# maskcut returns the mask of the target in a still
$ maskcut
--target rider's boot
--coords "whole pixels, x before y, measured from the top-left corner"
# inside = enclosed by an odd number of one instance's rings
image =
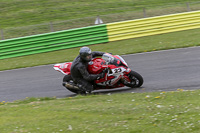
[[[89,87],[89,89],[87,86],[87,88],[81,85],[79,85],[79,87],[82,91],[83,89],[83,92],[87,93],[85,94],[89,93],[89,94],[93,91],[93,87]]]

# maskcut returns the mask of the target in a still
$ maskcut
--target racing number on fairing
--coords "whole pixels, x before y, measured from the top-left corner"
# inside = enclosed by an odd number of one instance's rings
[[[122,70],[121,68],[116,68],[115,70],[114,68],[114,73],[118,73],[123,71]]]

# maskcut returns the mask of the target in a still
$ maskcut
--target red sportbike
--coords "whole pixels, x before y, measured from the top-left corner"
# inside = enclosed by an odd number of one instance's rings
[[[107,53],[102,56],[102,58],[93,58],[88,64],[88,72],[91,74],[97,74],[101,73],[106,69],[107,71],[104,77],[104,78],[97,80],[93,81],[94,90],[105,89],[112,89],[127,86],[133,88],[139,87],[142,86],[143,82],[143,77],[138,73],[130,69],[125,61],[121,56],[117,55],[112,55]],[[65,62],[67,63],[58,64],[54,65],[54,69],[64,74],[65,75],[63,79],[63,84],[66,88],[72,92],[79,94],[80,93],[85,93],[80,88],[78,84],[74,84],[70,74],[70,70],[72,63],[73,62]]]

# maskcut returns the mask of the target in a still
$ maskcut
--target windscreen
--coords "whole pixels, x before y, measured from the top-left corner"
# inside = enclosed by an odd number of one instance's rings
[[[114,57],[111,55],[107,53],[105,54],[103,54],[102,59],[104,59],[107,65],[108,64],[112,64],[114,60]]]

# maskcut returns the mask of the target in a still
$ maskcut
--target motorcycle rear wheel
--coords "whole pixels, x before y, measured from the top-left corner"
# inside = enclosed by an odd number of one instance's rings
[[[128,75],[131,81],[130,83],[132,84],[126,86],[133,88],[140,87],[143,85],[143,77],[138,73],[134,71],[131,71]]]
[[[73,83],[73,81],[71,75],[65,75],[63,79],[63,82],[69,82]],[[80,90],[76,89],[69,88],[65,87],[65,88],[74,93],[79,94],[84,94],[84,92]]]

